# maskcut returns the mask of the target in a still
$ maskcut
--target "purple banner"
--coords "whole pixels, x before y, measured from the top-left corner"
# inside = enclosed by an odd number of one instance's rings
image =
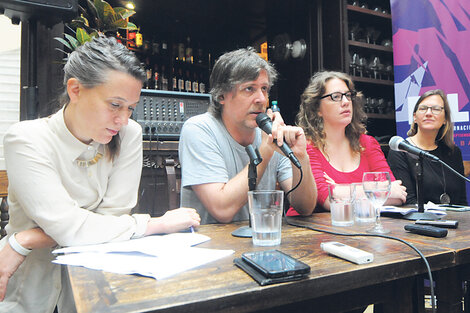
[[[395,86],[395,102],[397,129],[397,134],[405,138],[412,119],[412,111],[416,102],[420,95],[429,90],[439,88],[447,93],[452,113],[452,120],[454,124],[454,141],[462,149],[463,160],[470,160],[470,124],[469,120],[470,100],[470,0],[391,0],[393,34]]]

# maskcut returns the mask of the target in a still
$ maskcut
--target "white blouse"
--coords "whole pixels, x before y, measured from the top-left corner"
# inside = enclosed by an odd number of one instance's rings
[[[9,182],[8,197],[10,220],[6,228],[8,236],[0,242],[0,249],[5,245],[9,236],[16,232],[36,227],[40,227],[61,246],[82,245],[124,240],[143,236],[150,216],[146,214],[128,215],[136,204],[142,168],[142,129],[134,120],[129,120],[129,124],[120,130],[121,146],[119,154],[113,161],[109,161],[105,154],[96,164],[85,167],[78,166],[77,160],[94,156],[96,151],[104,152],[104,147],[96,142],[86,145],[74,137],[66,127],[62,109],[50,117],[17,123],[10,128],[4,138],[4,153]],[[9,281],[5,300],[0,303],[0,312],[52,312],[56,304],[65,312],[74,312],[73,300],[70,296],[69,286],[65,271],[59,266],[50,262],[55,258],[51,253],[52,249],[35,249],[27,256],[25,261]]]

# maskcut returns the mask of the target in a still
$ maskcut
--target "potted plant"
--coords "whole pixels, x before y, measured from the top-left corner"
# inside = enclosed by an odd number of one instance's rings
[[[80,15],[74,19],[66,26],[73,35],[64,32],[64,38],[56,37],[54,38],[63,44],[70,52],[58,49],[67,55],[66,60],[69,53],[73,52],[77,47],[97,36],[101,34],[108,36],[118,37],[118,30],[122,29],[134,31],[138,29],[135,24],[128,21],[129,17],[135,14],[136,12],[123,7],[113,7],[107,2],[103,0],[86,0],[86,9],[79,4],[78,7]],[[127,41],[127,38],[118,38],[121,40]]]

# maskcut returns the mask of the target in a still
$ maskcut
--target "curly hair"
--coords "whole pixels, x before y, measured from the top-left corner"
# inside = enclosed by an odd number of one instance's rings
[[[452,150],[455,146],[453,138],[453,124],[451,119],[451,115],[450,106],[446,94],[440,89],[434,89],[426,92],[420,97],[414,107],[413,114],[416,113],[420,103],[421,103],[427,98],[431,96],[436,95],[440,96],[443,101],[444,106],[445,118],[445,122],[439,130],[435,140],[436,144],[442,143]],[[418,131],[418,127],[417,123],[413,122],[410,129],[406,134],[410,137],[415,135]]]
[[[328,71],[322,71],[314,74],[310,80],[309,84],[301,96],[301,100],[300,109],[296,117],[296,121],[298,126],[303,128],[308,139],[318,148],[323,152],[326,144],[325,141],[326,135],[324,129],[324,122],[322,117],[318,114],[320,106],[321,98],[324,94],[326,89],[326,83],[331,79],[336,78],[344,81],[350,91],[354,91],[354,84],[350,76],[342,72]],[[363,109],[363,95],[359,91],[352,100],[353,112],[351,123],[345,128],[345,133],[353,152],[360,152],[362,149],[359,140],[360,135],[366,133],[365,125],[366,115]]]

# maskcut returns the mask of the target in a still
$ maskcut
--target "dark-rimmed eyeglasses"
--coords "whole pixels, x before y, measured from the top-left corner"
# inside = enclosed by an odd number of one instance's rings
[[[444,109],[444,107],[437,105],[431,106],[423,105],[419,105],[417,111],[420,113],[424,114],[429,110],[427,109],[431,109],[432,114],[435,115],[439,115]]]
[[[334,92],[330,94],[325,95],[319,98],[321,99],[325,98],[330,97],[332,101],[339,102],[341,102],[343,98],[344,95],[348,101],[354,100],[357,93],[354,91],[349,91],[345,93],[338,92]]]

